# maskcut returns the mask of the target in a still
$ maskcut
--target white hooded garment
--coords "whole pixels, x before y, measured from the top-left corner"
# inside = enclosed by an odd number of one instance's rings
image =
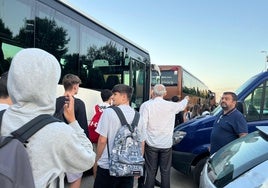
[[[3,116],[1,131],[1,135],[7,135],[40,114],[53,114],[55,110],[56,92],[57,86],[60,76],[60,67],[58,62],[54,56],[40,49],[32,48],[22,50],[16,54],[12,61],[8,76],[8,90],[11,98],[14,104],[7,109]],[[95,161],[95,154],[92,149],[92,145],[76,121],[68,125],[60,122],[51,123],[43,128],[30,138],[27,145],[27,149],[32,167],[36,188],[56,187],[57,177],[60,177],[60,187],[64,187],[64,172],[75,173],[79,173],[87,170],[91,168]]]

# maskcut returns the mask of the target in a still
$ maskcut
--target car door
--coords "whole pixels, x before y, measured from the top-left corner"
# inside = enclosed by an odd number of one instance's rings
[[[257,87],[244,99],[245,109],[244,115],[248,123],[249,128],[249,132],[256,130],[256,126],[262,126],[268,123],[268,90],[267,81],[265,81],[262,83]]]

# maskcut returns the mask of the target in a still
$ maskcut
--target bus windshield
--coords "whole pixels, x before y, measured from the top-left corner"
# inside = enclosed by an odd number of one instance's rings
[[[161,74],[159,66],[155,64],[151,64],[151,86],[155,86],[153,85],[161,83]]]
[[[178,71],[170,70],[162,70],[161,73],[161,83],[166,86],[177,86],[178,82]]]

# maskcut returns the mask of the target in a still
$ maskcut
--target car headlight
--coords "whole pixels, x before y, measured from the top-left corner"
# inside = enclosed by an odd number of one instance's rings
[[[175,131],[173,134],[173,145],[177,144],[184,138],[187,133],[183,131]]]

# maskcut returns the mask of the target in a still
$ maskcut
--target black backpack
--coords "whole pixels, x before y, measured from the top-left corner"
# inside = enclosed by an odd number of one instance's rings
[[[16,187],[25,188],[35,188],[34,182],[31,165],[29,159],[28,154],[24,145],[31,136],[46,125],[50,123],[59,121],[61,121],[47,114],[42,114],[44,115],[40,115],[24,125],[22,127],[11,133],[11,136],[0,136],[0,179],[1,187],[8,188],[18,188]],[[2,117],[5,110],[0,111],[0,129],[1,127]]]

